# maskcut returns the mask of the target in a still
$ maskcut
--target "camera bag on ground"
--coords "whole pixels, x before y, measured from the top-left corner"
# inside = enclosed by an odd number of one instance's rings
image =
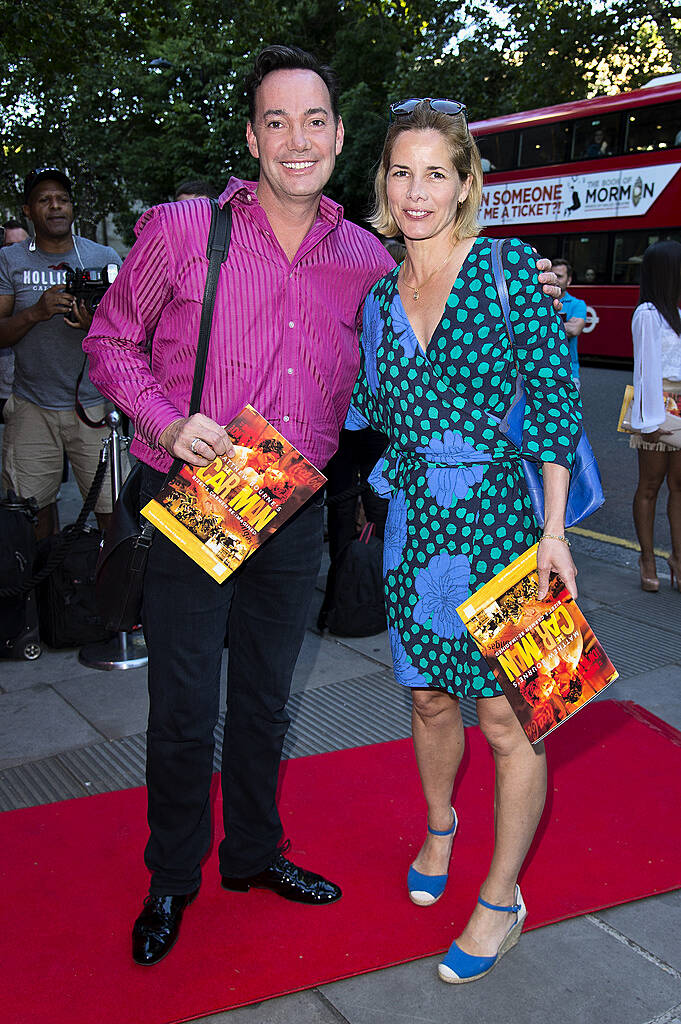
[[[128,631],[140,622],[143,591],[143,583],[149,549],[153,539],[154,527],[139,515],[139,501],[142,466],[138,463],[127,477],[117,498],[109,528],[105,536],[96,569],[96,594],[99,611],[106,626],[115,631]],[[222,209],[211,200],[211,222],[207,246],[208,263],[189,412],[190,416],[199,411],[200,407],[220,266],[228,256],[231,232],[231,208],[228,202]],[[182,460],[175,460],[166,477],[166,482],[178,472],[182,465]]]
[[[95,592],[95,572],[102,535],[99,530],[86,526],[79,533],[75,533],[74,526],[66,526],[59,536],[46,538],[40,545],[38,566],[47,559],[56,546],[66,542],[65,556],[41,584],[38,593],[40,636],[44,643],[53,648],[76,647],[109,639],[113,633],[106,629],[97,611]]]
[[[349,541],[341,550],[335,559],[332,597],[327,617],[327,622],[330,633],[341,636],[361,637],[376,635],[386,630],[387,626],[384,599],[383,572],[383,542],[374,535],[374,523],[367,523],[359,536]]]
[[[49,645],[57,647],[76,646],[93,641],[94,631],[98,641],[112,635],[103,629],[101,621],[94,625],[97,616],[92,585],[99,543],[99,531],[86,529],[85,524],[96,503],[106,470],[106,452],[102,451],[98,467],[76,523],[37,545],[37,556],[29,562],[30,571],[19,581],[10,582],[11,578],[0,577],[0,602],[8,601],[16,605],[26,600],[34,589],[38,588],[38,617],[40,621],[40,638]],[[65,573],[70,579],[56,577],[55,588],[45,586],[45,582],[65,564]],[[39,657],[40,648],[36,653],[18,651],[18,655],[29,658]],[[36,548],[32,525],[30,543],[32,553]],[[30,507],[31,500],[16,499],[17,503]],[[73,564],[68,561],[72,550],[75,556]],[[87,540],[81,544],[82,533],[87,533]]]
[[[37,518],[37,505],[34,499],[22,499],[11,491],[7,498],[0,501],[0,587],[22,591],[32,573],[36,547],[35,535],[33,525]],[[0,653],[6,657],[18,657],[33,660],[41,654],[38,625],[38,616],[35,590],[31,587],[28,591],[0,598]]]

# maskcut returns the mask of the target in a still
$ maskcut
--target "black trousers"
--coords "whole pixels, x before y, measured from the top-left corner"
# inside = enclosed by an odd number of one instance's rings
[[[258,872],[271,862],[283,835],[276,802],[279,763],[289,720],[286,710],[292,675],[303,639],[311,600],[320,565],[322,542],[322,503],[314,498],[246,561],[234,576],[219,584],[159,532],[154,536],[145,577],[143,623],[149,658],[148,670],[150,707],[147,740],[147,773],[149,838],[144,861],[152,874],[150,891],[155,894],[191,893],[201,883],[201,863],[212,841],[209,798],[214,748],[214,730],[219,712],[221,660],[227,622],[230,640],[227,680],[227,708],[222,761],[222,782],[225,837],[219,848],[220,873],[242,877]],[[165,476],[146,468],[141,491],[144,501],[158,492]]]

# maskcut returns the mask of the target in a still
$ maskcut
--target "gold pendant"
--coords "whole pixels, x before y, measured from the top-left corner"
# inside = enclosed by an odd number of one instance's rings
[[[413,297],[414,301],[418,301],[420,297],[420,294],[419,289],[414,289],[413,293]]]

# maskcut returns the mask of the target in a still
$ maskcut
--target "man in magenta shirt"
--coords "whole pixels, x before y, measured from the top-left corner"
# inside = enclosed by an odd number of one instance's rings
[[[135,421],[134,454],[144,462],[143,501],[157,493],[174,456],[200,467],[233,449],[224,425],[249,402],[318,467],[323,467],[335,451],[359,364],[357,337],[363,299],[374,282],[395,264],[376,237],[344,219],[342,208],[321,194],[344,142],[336,76],[303,51],[277,45],[260,53],[247,85],[251,109],[246,140],[261,165],[258,184],[232,179],[218,201],[232,203],[233,219],[230,254],[220,273],[201,412],[187,419],[206,270],[210,204],[203,198],[147,210],[136,227],[138,237],[114,286],[107,291],[85,343],[92,381]],[[342,895],[338,886],[287,861],[276,800],[279,761],[288,723],[286,704],[321,559],[323,532],[322,499],[314,499],[249,559],[236,576],[219,585],[159,532],[154,535],[145,580],[143,623],[149,655],[150,712],[147,739],[147,777],[150,835],[144,858],[151,873],[150,894],[133,930],[133,958],[140,964],[158,963],[176,940],[183,911],[197,893],[211,832],[209,795],[219,703],[221,654],[228,621],[230,641],[222,780],[225,836],[219,847],[220,872],[226,889],[245,891],[251,886],[268,887],[288,899],[315,904],[331,903]]]
[[[322,194],[343,144],[343,125],[338,112],[338,83],[333,72],[299,49],[272,45],[259,54],[247,83],[250,114],[246,142],[260,166],[258,183],[232,179],[218,201],[232,204],[233,222],[230,254],[221,270],[200,415],[187,417],[206,270],[210,205],[204,198],[156,207],[143,215],[137,226],[138,239],[99,308],[86,342],[92,382],[136,422],[132,452],[145,463],[142,503],[157,493],[174,456],[199,467],[233,450],[223,426],[249,402],[318,467],[323,467],[336,450],[359,363],[357,337],[364,295],[395,263],[375,237],[343,218],[343,209]],[[279,762],[289,720],[285,708],[322,555],[322,500],[314,498],[224,583],[219,585],[164,536],[155,533],[145,579],[143,622],[149,657],[150,712],[147,739],[147,779],[150,835],[144,858],[151,873],[150,894],[133,930],[133,958],[140,964],[155,964],[170,950],[177,936],[183,911],[199,891],[202,859],[210,846],[209,792],[219,700],[221,655],[227,622],[230,640],[222,780],[225,837],[218,848],[223,887],[231,891],[263,886],[299,903],[328,904],[341,897],[339,886],[286,860],[276,796]]]

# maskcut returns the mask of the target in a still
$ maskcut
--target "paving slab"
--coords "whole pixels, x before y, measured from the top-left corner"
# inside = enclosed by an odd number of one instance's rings
[[[676,891],[637,901],[599,912],[597,918],[616,929],[627,937],[652,954],[681,973],[681,945],[678,938],[681,933],[681,889]]]
[[[320,989],[350,1024],[452,1024],[458,1022],[532,1024],[644,1024],[681,1002],[681,981],[598,929],[585,918],[579,918],[525,934],[516,948],[485,978],[476,983],[449,986],[437,979],[438,956],[328,985]]]
[[[201,1018],[201,1024],[339,1024],[340,1017],[323,995],[314,989],[303,992],[285,996],[272,1000]]]
[[[0,689],[6,692],[13,692],[42,684],[51,684],[55,681],[91,677],[102,673],[81,664],[78,660],[79,649],[56,650],[44,647],[41,656],[34,661],[0,659]]]
[[[49,686],[36,686],[0,696],[0,769],[47,757],[66,749],[79,747],[102,740],[103,736],[80,714]]]
[[[293,676],[292,691],[296,692],[313,687],[324,685],[328,683],[361,676],[375,670],[375,665],[353,649],[343,645],[334,637],[324,636],[307,630]]]
[[[392,669],[392,658],[390,648],[389,635],[387,631],[375,636],[356,638],[341,637],[335,638],[341,646],[361,654]]]
[[[146,668],[107,671],[91,670],[88,676],[56,681],[53,688],[107,739],[116,739],[146,731],[148,711],[147,672]]]

